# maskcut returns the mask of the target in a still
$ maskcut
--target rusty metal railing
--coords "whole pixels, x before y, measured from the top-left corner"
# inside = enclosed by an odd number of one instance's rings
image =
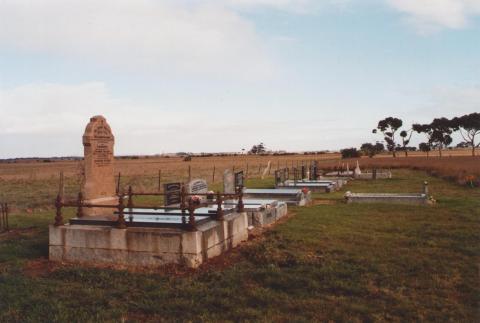
[[[118,196],[118,204],[105,205],[85,202],[82,193],[79,193],[76,200],[70,201],[64,201],[62,195],[58,193],[55,203],[56,212],[54,226],[60,226],[64,225],[64,220],[62,210],[65,207],[75,207],[77,210],[76,215],[78,219],[84,217],[84,208],[94,208],[115,209],[117,216],[116,227],[122,229],[126,228],[125,214],[134,215],[133,209],[151,209],[174,210],[180,210],[180,214],[176,214],[170,213],[164,216],[178,216],[182,217],[182,228],[192,231],[197,230],[195,218],[195,210],[201,207],[213,205],[217,206],[217,211],[209,216],[214,220],[219,221],[224,220],[223,201],[228,198],[234,198],[238,199],[237,208],[237,212],[244,212],[243,193],[243,189],[239,188],[236,194],[223,194],[217,191],[215,200],[208,200],[202,203],[198,203],[191,197],[196,196],[204,196],[211,197],[211,193],[197,194],[187,194],[184,185],[181,190],[180,206],[178,207],[143,205],[135,205],[134,200],[134,196],[165,196],[167,193],[149,193],[141,192],[135,193],[130,185],[127,194],[121,193]],[[156,216],[163,216],[161,213]],[[127,202],[125,205],[125,198]]]

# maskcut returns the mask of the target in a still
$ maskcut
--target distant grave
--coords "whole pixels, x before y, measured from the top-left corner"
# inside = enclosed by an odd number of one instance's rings
[[[346,192],[345,197],[347,203],[377,203],[400,204],[409,204],[414,205],[431,204],[435,201],[429,196],[428,185],[426,181],[424,184],[424,189],[423,193],[358,193]]]
[[[285,202],[289,205],[300,206],[305,206],[311,203],[311,193],[309,190],[292,188],[288,189],[250,189],[244,188],[244,199],[271,200],[276,200]]]

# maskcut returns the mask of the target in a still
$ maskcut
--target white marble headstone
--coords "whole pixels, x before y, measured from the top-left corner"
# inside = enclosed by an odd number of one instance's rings
[[[194,179],[189,182],[187,186],[187,193],[190,194],[206,194],[208,191],[208,185],[206,180],[202,179]]]
[[[235,194],[235,181],[234,174],[231,169],[226,169],[224,172],[223,177],[223,181],[224,193],[227,194]]]

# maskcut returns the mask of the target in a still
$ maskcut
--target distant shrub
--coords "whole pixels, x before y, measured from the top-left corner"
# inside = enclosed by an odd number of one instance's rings
[[[355,148],[345,148],[347,149],[343,149],[340,151],[342,156],[342,159],[353,158],[359,158],[361,155],[360,151]]]

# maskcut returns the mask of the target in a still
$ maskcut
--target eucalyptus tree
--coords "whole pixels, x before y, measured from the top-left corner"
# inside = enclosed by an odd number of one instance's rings
[[[387,145],[387,149],[393,153],[393,157],[396,157],[396,132],[402,127],[403,123],[402,119],[392,117],[388,117],[379,121],[376,129],[373,129],[372,133],[377,133],[378,129],[383,135],[385,141]]]
[[[451,144],[453,140],[451,136],[454,129],[452,126],[452,121],[446,118],[436,118],[429,124],[414,124],[412,128],[415,132],[424,133],[427,137],[427,143],[432,147],[436,147],[439,151],[439,156],[442,157],[442,150],[446,147]]]
[[[451,125],[454,130],[459,131],[463,139],[465,144],[466,144],[472,148],[472,156],[475,156],[475,151],[477,147],[480,147],[480,142],[476,144],[476,136],[480,134],[480,113],[470,113],[472,114],[465,115],[451,119]]]
[[[405,157],[408,157],[408,151],[407,147],[410,142],[412,136],[414,131],[412,129],[408,130],[403,130],[400,132],[400,136],[402,139],[402,146],[405,153]]]

